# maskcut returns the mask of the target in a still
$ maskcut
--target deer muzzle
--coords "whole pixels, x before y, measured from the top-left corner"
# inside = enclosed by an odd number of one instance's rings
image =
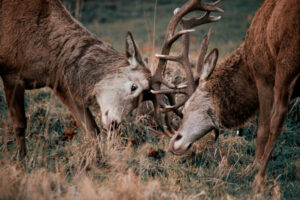
[[[188,151],[188,150],[192,145],[192,143],[189,143],[184,140],[183,136],[178,133],[176,133],[172,138],[170,142],[169,149],[174,155],[182,155]]]

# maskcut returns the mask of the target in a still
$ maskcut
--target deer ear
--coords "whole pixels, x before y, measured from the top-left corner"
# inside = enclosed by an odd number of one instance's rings
[[[208,55],[205,60],[204,63],[203,68],[200,75],[200,80],[208,80],[208,79],[212,73],[216,65],[218,58],[218,49],[213,49]]]
[[[130,65],[134,66],[135,67],[139,67],[137,66],[142,65],[144,67],[146,66],[145,62],[143,60],[140,52],[135,42],[131,33],[132,32],[128,32],[126,36],[126,56]]]

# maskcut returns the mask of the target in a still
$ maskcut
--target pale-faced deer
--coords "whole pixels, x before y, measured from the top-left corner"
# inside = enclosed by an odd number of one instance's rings
[[[24,108],[24,89],[33,89],[47,86],[51,88],[59,99],[67,106],[78,123],[91,135],[96,135],[99,131],[95,121],[88,107],[95,98],[100,106],[103,126],[107,128],[113,128],[137,106],[140,94],[149,89],[150,72],[147,68],[130,33],[126,36],[126,54],[119,53],[109,44],[98,39],[84,28],[80,23],[76,21],[64,7],[60,0],[1,0],[0,5],[0,74],[3,80],[6,98],[11,117],[20,155],[24,156],[26,151],[25,142],[26,119]]]
[[[169,149],[175,154],[184,154],[193,143],[214,129],[238,127],[242,125],[258,111],[260,115],[257,134],[257,143],[255,155],[255,162],[260,169],[254,181],[261,185],[264,181],[267,164],[286,117],[293,89],[295,96],[299,95],[299,86],[300,66],[300,3],[296,0],[266,0],[256,14],[247,33],[244,43],[223,61],[220,65],[216,66],[219,51],[214,50],[207,56],[205,62],[202,61],[206,53],[201,52],[197,66],[199,79],[197,88],[183,107],[183,118],[181,126],[171,140]],[[183,13],[179,16],[175,14],[176,21],[181,21],[185,30],[194,20],[181,19],[184,15],[193,10],[202,9],[196,6],[202,4],[200,0],[191,0],[178,11]],[[154,91],[155,94],[182,92],[177,90]],[[160,59],[165,59],[179,61],[179,59],[166,55],[160,55]],[[189,77],[188,84],[192,92],[194,87],[192,75]],[[178,107],[172,107],[168,110],[176,109]],[[187,42],[184,49],[188,48]]]
[[[163,106],[160,95],[156,96],[148,92],[150,88],[160,89],[161,83],[171,88],[176,88],[164,80],[162,74],[165,67],[160,63],[152,77],[144,62],[131,34],[127,33],[126,42],[126,53],[122,54],[113,49],[111,45],[100,40],[90,33],[76,20],[70,14],[64,7],[60,0],[27,0],[23,1],[13,0],[1,0],[0,5],[0,75],[3,80],[6,98],[11,117],[20,155],[24,156],[26,152],[25,143],[26,118],[24,108],[24,89],[32,89],[49,86],[62,102],[68,107],[78,124],[82,126],[84,130],[94,136],[100,132],[88,107],[95,99],[100,106],[102,123],[105,128],[114,128],[143,100],[152,100],[158,109],[158,105]],[[180,33],[170,40],[169,46],[173,42],[184,33]],[[158,124],[163,129],[162,123]]]

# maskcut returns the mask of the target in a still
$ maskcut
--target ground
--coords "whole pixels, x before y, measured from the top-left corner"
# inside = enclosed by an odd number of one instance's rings
[[[265,194],[253,194],[252,189],[252,181],[256,172],[249,172],[246,168],[252,163],[254,155],[256,142],[256,119],[252,120],[244,130],[244,137],[237,137],[234,130],[223,130],[219,139],[215,143],[213,134],[209,134],[194,145],[187,155],[181,156],[174,156],[168,150],[169,138],[157,131],[151,116],[151,106],[140,116],[131,115],[122,125],[118,133],[101,132],[101,137],[96,140],[85,136],[80,128],[76,126],[68,110],[54,95],[49,89],[27,91],[25,103],[26,113],[28,127],[26,131],[26,144],[28,153],[24,161],[17,161],[15,157],[16,152],[15,141],[4,95],[2,82],[0,82],[0,199],[255,199],[300,199],[300,108],[299,99],[293,101],[290,105],[290,112],[271,158],[268,168],[267,190]],[[153,1],[134,1],[139,3],[134,4],[126,3],[119,3],[117,8],[105,8],[105,5],[98,5],[96,1],[92,1],[83,7],[81,21],[89,30],[113,44],[118,50],[123,51],[123,41],[127,29],[132,31],[144,54],[151,57],[153,50],[152,39],[154,5]],[[261,1],[248,0],[241,3],[237,1],[224,1],[220,6],[225,10],[222,20],[214,25],[206,25],[193,35],[192,60],[195,61],[197,53],[196,49],[202,35],[210,27],[214,28],[210,48],[216,47],[220,48],[222,58],[240,44],[255,11],[259,6]],[[170,11],[184,2],[175,0],[173,4],[166,1],[158,1],[157,7],[155,52],[158,52],[166,25],[170,17]],[[91,108],[99,124],[98,108]],[[97,8],[90,12],[88,8]],[[126,16],[126,21],[120,20]]]

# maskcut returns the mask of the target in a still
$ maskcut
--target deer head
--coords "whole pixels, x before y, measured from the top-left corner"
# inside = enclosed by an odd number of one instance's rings
[[[95,92],[97,101],[100,106],[101,110],[101,115],[103,127],[111,130],[116,129],[118,125],[133,109],[137,107],[138,103],[143,97],[143,91],[148,90],[149,88],[150,71],[146,68],[146,64],[142,58],[141,54],[133,38],[132,34],[128,31],[126,38],[126,53],[127,65],[119,68],[113,72],[107,73],[106,77],[97,84],[95,88]]]
[[[172,138],[170,144],[170,151],[175,154],[180,155],[186,152],[191,146],[195,141],[202,137],[210,131],[219,127],[219,123],[217,118],[215,112],[212,100],[205,86],[208,79],[214,68],[215,68],[218,57],[218,50],[214,48],[205,60],[204,64],[199,77],[199,82],[198,86],[196,90],[188,100],[185,104],[183,108],[183,118],[182,123],[179,129],[176,133]]]

